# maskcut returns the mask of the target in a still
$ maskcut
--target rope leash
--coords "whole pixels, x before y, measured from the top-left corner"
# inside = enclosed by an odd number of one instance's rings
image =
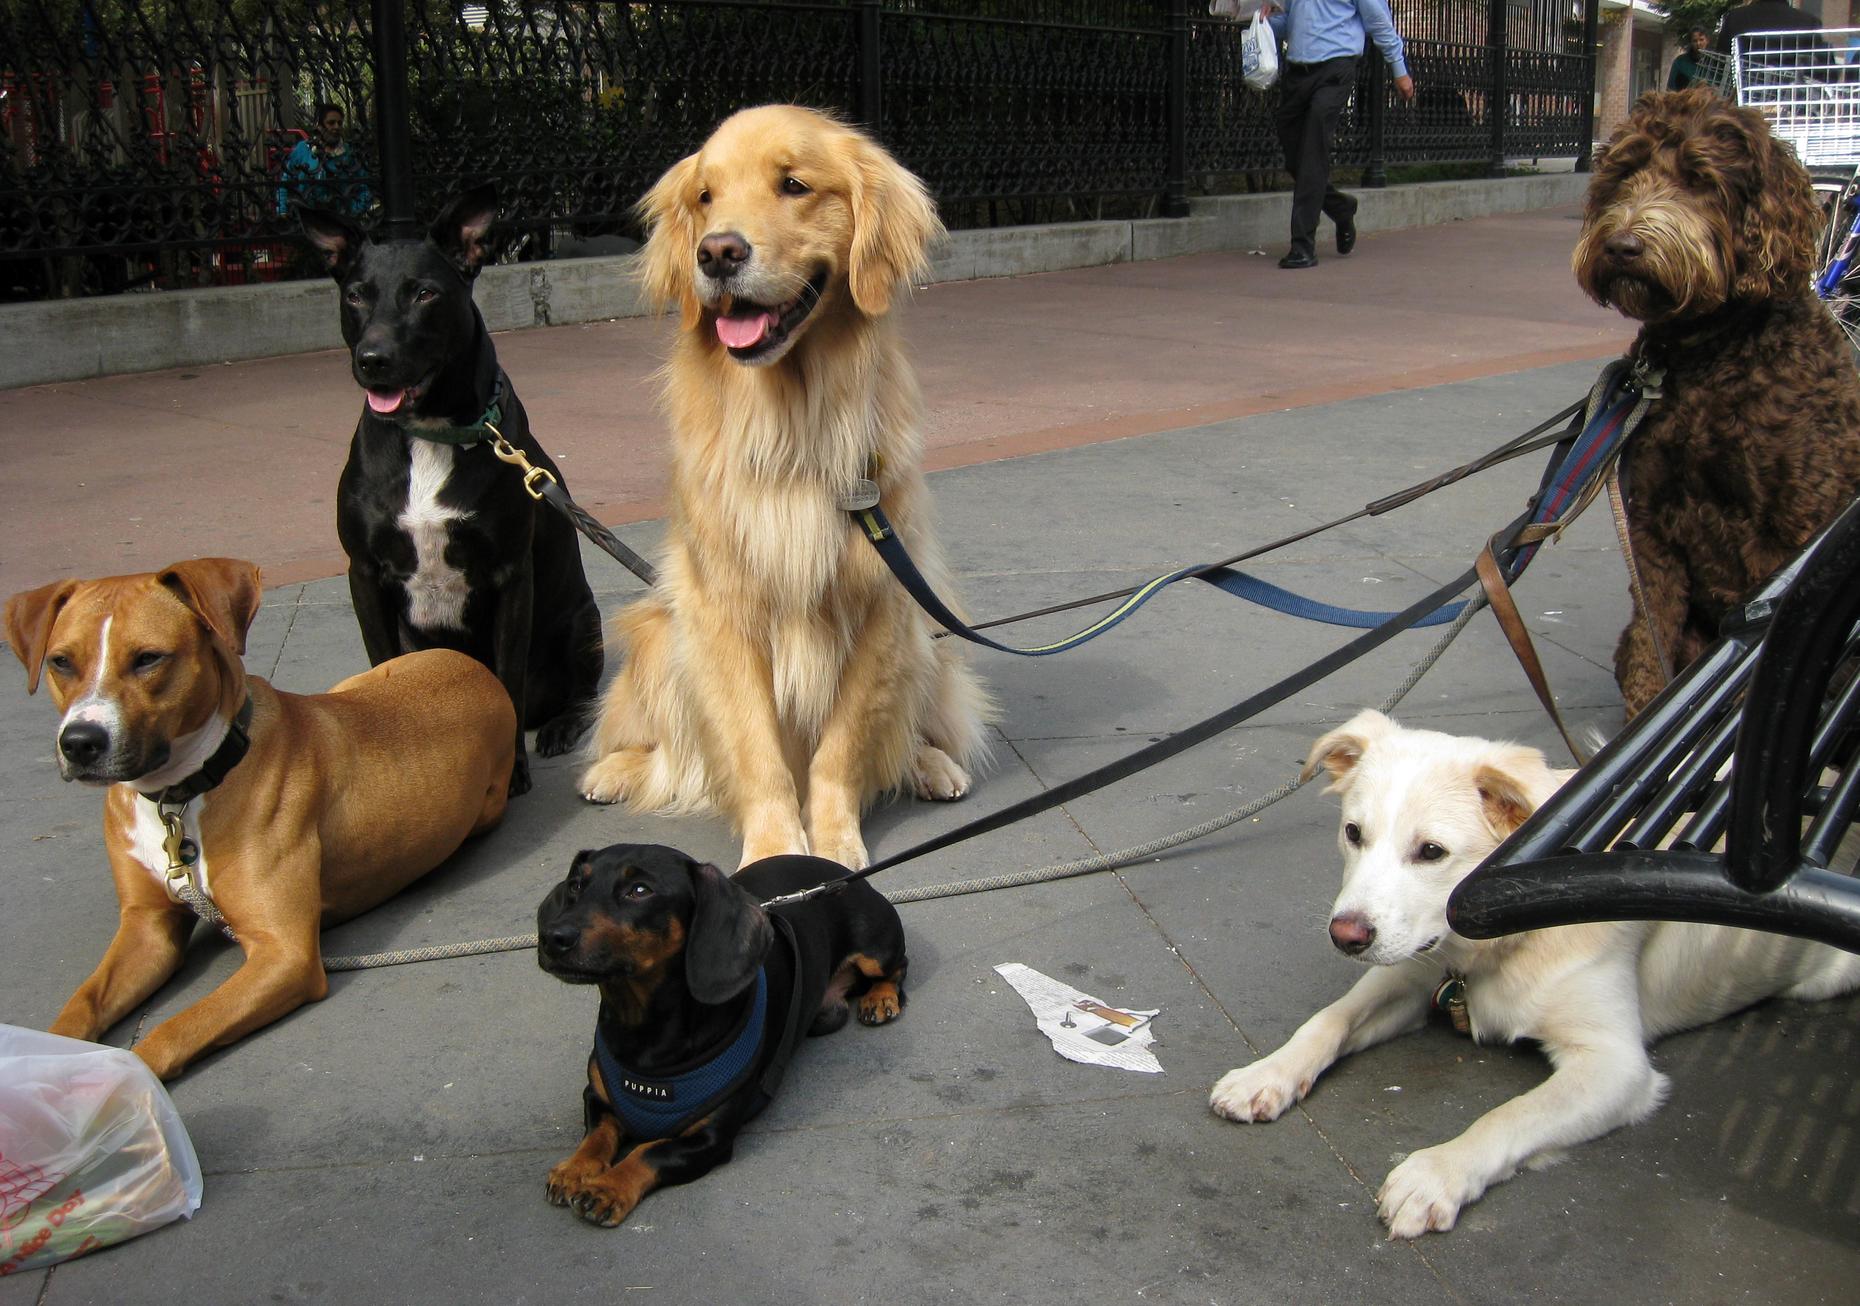
[[[1030,870],[899,890],[884,895],[894,906],[1073,878],[1122,867],[1197,840],[1257,815],[1308,784],[1308,780],[1294,779],[1225,814],[1130,848]],[[536,934],[376,953],[335,956],[324,959],[324,971],[332,973],[535,948],[538,942]],[[1380,711],[1391,712],[1439,659],[1485,603],[1482,595],[1473,595],[1435,646],[1413,665],[1401,684],[1379,704]]]

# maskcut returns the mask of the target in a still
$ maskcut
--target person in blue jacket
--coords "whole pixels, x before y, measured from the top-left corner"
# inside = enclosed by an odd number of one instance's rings
[[[277,194],[277,212],[287,216],[295,204],[351,216],[364,213],[373,202],[365,167],[358,151],[343,139],[344,111],[332,102],[318,105],[316,116],[317,135],[297,142],[282,167]]]
[[[1320,213],[1332,218],[1338,255],[1348,255],[1355,245],[1357,200],[1330,185],[1331,147],[1341,115],[1353,92],[1367,40],[1373,39],[1393,74],[1395,88],[1405,101],[1412,101],[1416,90],[1406,67],[1404,47],[1385,0],[1267,0],[1261,7],[1286,43],[1275,122],[1286,165],[1294,180],[1290,250],[1280,261],[1280,268],[1299,269],[1316,266],[1315,238]]]

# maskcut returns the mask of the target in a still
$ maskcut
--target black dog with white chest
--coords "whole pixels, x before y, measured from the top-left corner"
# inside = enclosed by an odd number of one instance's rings
[[[566,753],[586,730],[602,667],[600,622],[572,525],[528,496],[519,469],[498,461],[489,442],[493,426],[535,466],[561,476],[530,432],[525,410],[500,366],[471,288],[488,255],[498,199],[487,184],[451,200],[424,239],[373,240],[339,215],[301,210],[302,226],[340,287],[342,332],[366,400],[339,486],[337,531],[348,558],[351,599],[371,665],[414,650],[445,646],[474,656],[497,673],[520,713],[510,793],[531,787],[522,731],[534,728],[542,756]]]
[[[584,1098],[587,1132],[578,1149],[548,1175],[547,1197],[597,1225],[617,1226],[654,1188],[693,1181],[730,1159],[737,1131],[770,1100],[802,1031],[819,1036],[841,1029],[853,1010],[865,1025],[887,1024],[902,1012],[907,962],[902,924],[891,904],[862,880],[806,902],[763,907],[773,898],[849,876],[845,867],[819,858],[791,855],[758,860],[732,877],[662,845],[620,845],[577,854],[564,881],[552,890],[537,911],[540,967],[568,983],[599,985],[602,998]]]

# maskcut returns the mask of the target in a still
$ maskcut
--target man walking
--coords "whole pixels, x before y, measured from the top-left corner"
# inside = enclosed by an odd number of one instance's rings
[[[1337,253],[1347,256],[1355,245],[1357,200],[1330,185],[1331,146],[1341,114],[1353,91],[1367,36],[1372,39],[1388,64],[1398,92],[1406,102],[1414,100],[1414,84],[1406,69],[1402,39],[1396,30],[1386,0],[1268,0],[1262,8],[1286,39],[1286,55],[1275,122],[1287,167],[1294,180],[1290,248],[1278,266],[1291,270],[1316,266],[1315,239],[1320,211],[1333,220]]]

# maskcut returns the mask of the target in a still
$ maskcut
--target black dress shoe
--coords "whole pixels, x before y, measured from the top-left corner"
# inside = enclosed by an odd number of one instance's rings
[[[1316,266],[1318,261],[1314,252],[1294,248],[1279,260],[1279,266],[1283,269],[1302,269]]]
[[[1348,256],[1353,249],[1357,239],[1357,229],[1354,221],[1355,213],[1354,208],[1350,214],[1336,224],[1335,237],[1336,251],[1341,256]]]

